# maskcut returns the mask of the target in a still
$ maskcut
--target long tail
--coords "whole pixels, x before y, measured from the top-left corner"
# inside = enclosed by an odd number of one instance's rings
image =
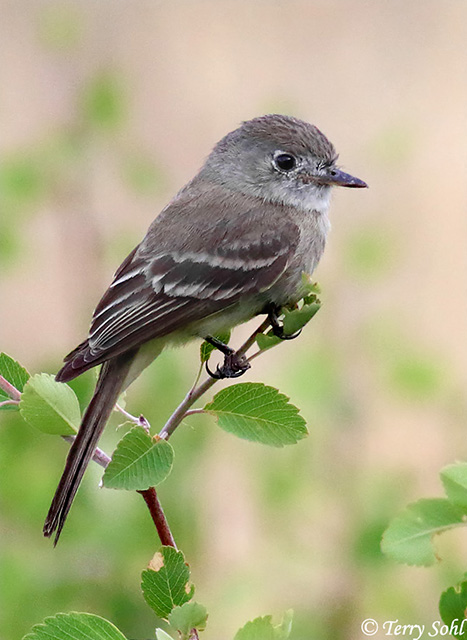
[[[84,473],[91,459],[96,446],[117,400],[135,355],[134,350],[105,362],[102,366],[94,394],[90,403],[84,415],[77,435],[69,451],[64,470],[45,521],[43,532],[46,537],[50,537],[56,531],[54,543],[56,545]]]

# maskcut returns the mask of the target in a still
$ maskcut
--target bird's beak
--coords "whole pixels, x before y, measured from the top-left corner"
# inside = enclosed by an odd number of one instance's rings
[[[333,167],[328,169],[325,174],[314,178],[318,184],[333,186],[338,186],[354,188],[367,188],[368,186],[364,181],[344,172],[337,168]]]

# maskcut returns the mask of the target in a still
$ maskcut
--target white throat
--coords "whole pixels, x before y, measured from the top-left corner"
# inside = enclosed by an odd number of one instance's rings
[[[292,206],[308,213],[315,212],[326,218],[330,207],[331,187],[317,187],[311,188],[307,185],[304,185],[303,188],[296,188],[292,189],[286,188],[281,188],[278,199],[285,205]],[[275,189],[277,192],[277,184]]]

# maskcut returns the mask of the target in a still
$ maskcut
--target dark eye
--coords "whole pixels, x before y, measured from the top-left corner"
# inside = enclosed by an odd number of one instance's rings
[[[296,159],[293,155],[285,153],[281,153],[274,157],[275,164],[278,169],[282,171],[289,171],[295,168],[297,163]]]

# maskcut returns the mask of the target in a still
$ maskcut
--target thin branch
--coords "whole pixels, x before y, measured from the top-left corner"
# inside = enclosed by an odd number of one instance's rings
[[[208,378],[196,388],[192,389],[185,397],[159,433],[160,438],[168,439],[183,420],[188,409],[219,380],[212,378]]]
[[[186,417],[190,415],[200,414],[204,414],[209,413],[202,408],[197,408],[199,409],[191,409],[187,411],[186,410],[185,417]]]
[[[257,335],[264,333],[268,329],[270,325],[270,321],[267,316],[261,324],[252,334],[238,350],[237,353],[241,355],[245,354],[253,345],[256,341]]]
[[[183,420],[191,406],[215,384],[219,380],[212,378],[208,378],[196,388],[196,383],[188,393],[159,433],[160,438],[168,439]],[[266,330],[270,325],[269,318],[266,318],[237,351],[237,354],[244,355],[249,348],[254,344],[258,335]]]
[[[162,545],[165,546],[170,546],[177,549],[177,547],[168,523],[154,487],[150,487],[149,489],[142,491],[137,491],[137,493],[141,494],[146,503],[153,521],[155,525]]]
[[[9,382],[2,376],[0,374],[0,388],[13,400],[19,402],[21,398],[21,392],[17,389]]]
[[[103,451],[100,448],[96,447],[93,454],[92,459],[98,464],[105,469],[112,459]],[[60,436],[66,441],[71,444],[72,444],[76,436],[65,435]]]
[[[148,433],[150,429],[150,425],[146,418],[142,414],[138,417],[134,416],[125,410],[122,406],[117,403],[113,409],[121,413],[130,421],[134,423],[139,426],[142,426]]]
[[[0,408],[6,406],[15,406],[19,405],[19,401],[15,400],[5,400],[7,401],[0,402]]]

